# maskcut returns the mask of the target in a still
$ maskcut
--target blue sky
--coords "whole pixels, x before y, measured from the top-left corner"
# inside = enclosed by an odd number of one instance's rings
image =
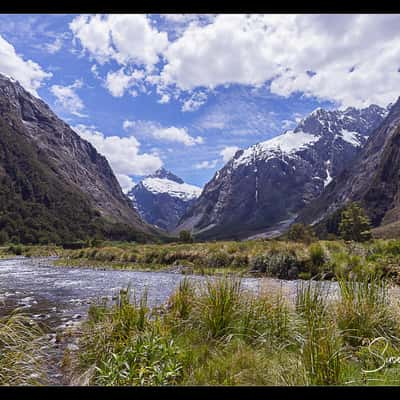
[[[354,106],[363,107],[373,103],[385,106],[400,94],[400,21],[398,15],[247,15],[96,15],[0,15],[0,72],[19,80],[25,87],[48,103],[56,113],[107,157],[124,190],[162,165],[192,184],[203,186],[236,150],[273,137],[295,126],[297,121],[319,106],[327,108]]]

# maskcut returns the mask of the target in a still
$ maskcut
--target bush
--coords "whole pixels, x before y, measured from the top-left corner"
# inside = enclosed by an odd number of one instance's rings
[[[179,234],[179,238],[180,242],[187,243],[192,243],[193,241],[193,239],[190,231],[185,230],[181,230]]]
[[[0,233],[0,245],[7,243],[9,240],[9,236],[7,232],[3,230],[1,230]]]
[[[12,245],[8,248],[8,252],[17,255],[22,255],[22,253],[23,249],[21,245]]]
[[[320,243],[316,243],[311,245],[309,249],[310,263],[310,271],[311,275],[315,275],[321,272],[322,272],[322,268],[326,261],[326,257],[325,252],[323,248]]]
[[[259,272],[264,273],[268,276],[275,277],[282,279],[294,279],[298,277],[298,274],[302,268],[302,264],[297,258],[294,252],[288,251],[273,251],[273,252],[255,256],[251,261],[251,269]]]
[[[292,225],[291,225],[288,231],[287,236],[288,240],[307,243],[310,243],[316,240],[317,240],[315,233],[311,227],[300,223],[296,223]]]
[[[361,242],[371,239],[370,222],[368,217],[365,212],[358,203],[353,202],[349,204],[341,214],[341,220],[339,226],[340,236],[345,240],[351,240]]]
[[[101,385],[115,385],[119,386],[128,385],[144,385],[148,386],[155,385],[172,385],[176,383],[181,374],[182,364],[179,358],[180,354],[179,349],[171,338],[166,338],[151,332],[134,337],[129,344],[125,346],[121,352],[117,353],[111,353],[96,369],[96,374],[95,383]]]
[[[219,252],[215,253],[212,253],[207,256],[205,262],[208,267],[213,268],[228,267],[232,262],[234,258],[233,256],[228,254],[224,252]]]

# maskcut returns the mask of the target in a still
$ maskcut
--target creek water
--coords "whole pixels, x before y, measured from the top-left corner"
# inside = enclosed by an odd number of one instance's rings
[[[129,286],[138,299],[146,289],[149,306],[156,306],[164,303],[186,275],[178,273],[129,271],[123,270],[103,270],[87,268],[79,268],[57,267],[53,265],[55,257],[35,258],[16,257],[16,258],[0,260],[0,316],[4,316],[18,307],[20,311],[28,315],[45,327],[49,340],[49,350],[48,367],[50,380],[50,384],[58,385],[63,384],[63,375],[61,371],[61,359],[65,348],[71,345],[77,347],[72,343],[57,343],[55,338],[56,332],[78,324],[84,319],[91,303],[106,298],[111,300],[118,294],[121,289],[125,289]],[[263,287],[282,289],[285,296],[294,297],[299,281],[285,281],[269,278],[242,278],[242,287],[251,290],[258,290]],[[192,275],[188,278],[197,281],[204,281],[205,277]]]

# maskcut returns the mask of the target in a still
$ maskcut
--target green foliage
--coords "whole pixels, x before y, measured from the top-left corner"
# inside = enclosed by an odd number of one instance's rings
[[[204,328],[208,337],[213,338],[218,338],[228,334],[233,331],[233,322],[238,311],[238,308],[241,296],[241,286],[239,280],[222,279],[214,282],[209,279],[206,283],[205,289],[199,298],[201,312],[199,317],[200,323]]]
[[[345,240],[351,240],[359,242],[367,241],[371,238],[370,225],[369,219],[364,211],[358,203],[353,202],[349,204],[341,214],[341,220],[339,225],[339,229],[341,237]]]
[[[268,253],[255,256],[251,261],[251,265],[252,269],[259,272],[264,273],[268,276],[281,278],[279,279],[297,278],[299,272],[303,266],[303,265],[298,259],[295,253],[291,251],[272,251]]]
[[[95,383],[99,385],[115,386],[136,385],[174,385],[181,375],[182,364],[179,358],[180,354],[179,349],[175,344],[173,339],[163,337],[151,332],[137,336],[118,353],[112,353],[96,367],[96,376]]]
[[[322,268],[324,265],[326,261],[326,257],[325,252],[323,248],[320,243],[315,243],[310,246],[309,250],[310,258],[310,274],[315,275],[321,272],[322,272]]]
[[[186,230],[181,230],[179,233],[179,241],[185,243],[191,243],[193,242],[193,238],[190,231]]]
[[[306,226],[300,223],[296,223],[291,225],[287,233],[287,236],[288,240],[307,243],[310,243],[317,240],[315,233],[312,228],[311,226]]]
[[[373,339],[381,336],[391,340],[399,334],[398,325],[398,320],[391,310],[388,293],[387,283],[378,276],[371,275],[367,275],[360,279],[344,279],[342,276],[339,280],[341,299],[337,307],[338,327],[342,330],[344,339],[351,345],[358,346],[366,339]]]
[[[79,188],[67,181],[59,174],[54,172],[58,169],[43,152],[37,151],[27,138],[20,134],[16,134],[5,119],[0,119],[0,126],[0,234],[0,242],[9,240],[14,243],[35,244],[58,244],[95,237],[117,240],[126,240],[145,241],[145,237],[130,226],[123,224],[116,224],[101,217],[99,212],[94,209],[88,196]]]
[[[343,351],[340,334],[336,328],[334,321],[330,316],[328,310],[326,297],[320,285],[312,285],[310,281],[308,284],[299,287],[296,299],[296,308],[300,318],[298,325],[299,326],[296,338],[299,343],[302,360],[307,376],[307,382],[312,385],[336,385],[341,383],[343,370]]]

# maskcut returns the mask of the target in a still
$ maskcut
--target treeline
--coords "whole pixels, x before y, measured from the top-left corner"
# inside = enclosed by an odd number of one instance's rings
[[[30,244],[42,244],[53,243],[57,244],[96,237],[112,240],[146,241],[145,235],[124,224],[116,224],[106,220],[92,206],[84,194],[64,182],[61,177],[56,174],[55,167],[39,151],[35,151],[28,141],[15,134],[5,122],[0,120],[0,243],[8,242]]]

